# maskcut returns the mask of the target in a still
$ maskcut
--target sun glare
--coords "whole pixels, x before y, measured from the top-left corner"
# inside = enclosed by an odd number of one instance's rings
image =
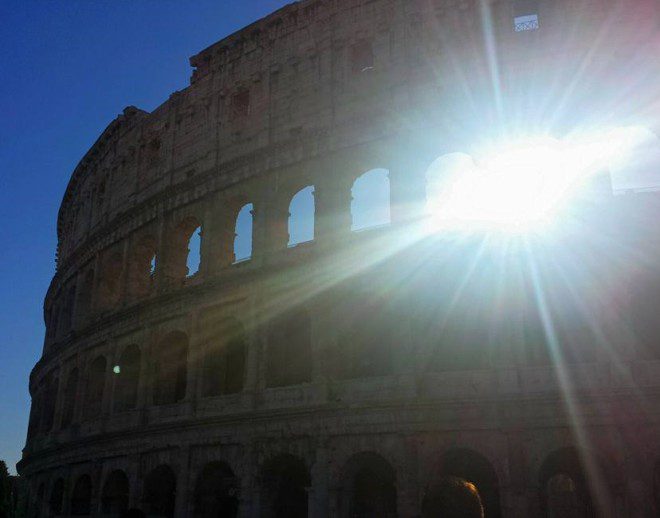
[[[595,133],[577,135],[561,140],[548,137],[529,139],[492,147],[475,160],[466,155],[450,163],[435,180],[427,203],[434,229],[457,229],[461,230],[486,229],[519,232],[529,231],[553,220],[591,176],[608,170],[627,155],[644,133],[638,127],[611,129]]]

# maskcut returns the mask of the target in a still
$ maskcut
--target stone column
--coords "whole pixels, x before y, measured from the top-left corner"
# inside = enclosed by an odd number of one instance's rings
[[[177,475],[176,484],[176,496],[174,516],[188,516],[186,510],[188,507],[188,493],[187,488],[189,476],[189,464],[190,450],[189,446],[185,445],[181,447],[177,462],[178,467],[176,475]]]
[[[315,189],[315,240],[322,244],[332,244],[350,233],[351,227],[351,196],[352,178],[338,175],[332,168],[329,163],[322,167],[323,174],[319,176]]]
[[[130,455],[127,468],[127,476],[129,483],[129,508],[139,508],[141,502],[143,477],[140,476],[140,459],[139,454]]]
[[[426,179],[425,174],[429,164],[422,159],[408,155],[395,158],[390,163],[390,188],[391,220],[393,224],[402,224],[416,220],[423,216],[426,205]]]
[[[328,518],[328,459],[328,451],[325,438],[321,438],[319,445],[316,450],[316,460],[311,475],[311,486],[308,497],[309,501],[308,505],[310,518]]]
[[[187,383],[185,400],[191,401],[193,409],[198,398],[201,394],[202,367],[204,360],[202,352],[203,346],[201,342],[201,333],[199,332],[200,320],[198,312],[196,311],[190,315],[190,326],[187,369]]]

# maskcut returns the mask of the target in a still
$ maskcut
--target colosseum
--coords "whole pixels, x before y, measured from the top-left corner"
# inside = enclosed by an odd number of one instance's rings
[[[27,516],[116,516],[133,507],[153,517],[418,517],[447,477],[463,478],[478,487],[486,517],[660,517],[660,347],[659,194],[635,189],[614,195],[609,168],[589,177],[551,232],[509,233],[478,227],[468,232],[430,224],[430,185],[443,185],[448,163],[479,163],[480,149],[499,138],[544,132],[559,142],[579,129],[638,124],[656,135],[660,126],[660,5],[655,0],[305,0],[290,4],[191,57],[191,83],[150,113],[131,106],[110,123],[73,172],[58,214],[57,269],[43,303],[46,332],[43,354],[30,375],[31,411],[26,445],[18,469],[27,482]],[[639,167],[660,172],[660,163],[646,160]]]

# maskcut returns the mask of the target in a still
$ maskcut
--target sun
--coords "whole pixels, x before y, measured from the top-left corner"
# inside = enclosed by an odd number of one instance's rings
[[[550,137],[537,137],[491,146],[475,159],[469,158],[457,161],[440,179],[428,201],[428,210],[434,229],[472,230],[487,229],[510,232],[525,232],[538,229],[553,221],[592,177],[607,170],[612,163],[622,160],[636,142],[637,128],[615,128],[598,132],[576,135],[560,140]]]

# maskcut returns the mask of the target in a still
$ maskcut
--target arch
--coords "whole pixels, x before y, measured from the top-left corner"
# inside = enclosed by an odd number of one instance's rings
[[[264,518],[306,518],[308,514],[308,497],[307,492],[311,482],[311,478],[308,468],[302,460],[290,454],[283,454],[269,460],[265,465],[262,474],[262,492],[261,511],[260,515]]]
[[[53,373],[49,373],[44,381],[43,394],[43,404],[41,426],[41,430],[44,432],[48,432],[52,429],[57,401],[57,395],[59,382],[59,378]]]
[[[129,410],[135,408],[137,404],[138,391],[140,376],[140,365],[141,355],[139,347],[133,344],[125,348],[117,364],[113,368],[113,372],[115,376],[115,391],[113,405],[113,410],[119,412]]]
[[[439,459],[434,475],[425,492],[423,507],[428,508],[432,502],[439,500],[438,492],[443,490],[447,481],[452,479],[456,479],[468,482],[474,485],[481,499],[485,516],[489,518],[499,518],[501,514],[498,477],[491,463],[479,453],[469,449],[457,448],[447,452]]]
[[[243,390],[244,383],[247,351],[244,327],[236,319],[224,319],[207,331],[209,335],[209,341],[205,349],[205,356],[203,364],[203,393],[205,397],[237,393]]]
[[[653,497],[655,508],[656,516],[660,517],[660,459],[654,464],[652,487]]]
[[[49,502],[49,511],[52,516],[57,516],[61,515],[63,511],[64,495],[64,481],[62,478],[58,478],[53,485],[50,495]]]
[[[36,495],[36,499],[34,503],[34,509],[36,512],[35,517],[41,517],[44,509],[45,486],[45,482],[41,482],[38,487]]]
[[[266,382],[268,387],[279,387],[299,384],[311,381],[311,323],[308,313],[303,310],[296,310],[276,319],[269,325],[267,347],[267,363]]]
[[[82,475],[77,479],[72,492],[70,506],[71,514],[75,516],[90,515],[91,511],[92,483],[91,479],[89,475]]]
[[[74,284],[67,287],[61,312],[60,321],[62,332],[66,333],[71,331],[73,325],[76,294],[76,285]]]
[[[167,260],[171,277],[178,280],[182,280],[196,274],[201,266],[202,224],[196,217],[190,216],[182,220],[173,229],[170,239],[170,246],[168,252]]]
[[[172,469],[167,465],[160,465],[152,470],[147,476],[144,483],[143,503],[146,514],[165,518],[170,518],[174,516],[176,493],[176,477]]]
[[[352,200],[351,205],[351,212],[352,220],[351,231],[358,231],[390,224],[390,188],[389,173],[387,169],[378,168],[365,172],[355,180],[351,189]]]
[[[62,428],[66,428],[72,424],[75,416],[76,400],[78,388],[78,380],[79,376],[77,367],[75,368],[69,373],[64,391],[64,398],[62,414],[62,420],[61,424]]]
[[[78,294],[78,299],[76,305],[76,323],[84,323],[90,315],[93,301],[94,273],[94,268],[89,268],[85,273]]]
[[[484,507],[480,496],[475,484],[459,477],[447,476],[434,481],[427,490],[422,505],[422,518],[443,517],[479,517],[484,518]]]
[[[387,305],[380,301],[370,301],[368,295],[356,297],[345,305],[345,314],[343,318],[338,339],[338,354],[337,377],[347,379],[390,375],[394,371],[393,353],[398,337],[398,331],[392,326],[393,322],[400,322]]]
[[[468,175],[475,171],[476,165],[472,157],[468,154],[461,152],[450,152],[442,155],[435,159],[430,165],[426,171],[425,175],[426,179],[426,212],[431,215],[438,216],[444,215],[444,210],[451,202],[452,192],[452,188],[455,184],[458,177]]]
[[[254,208],[252,203],[246,203],[238,210],[235,222],[235,234],[233,248],[233,263],[249,260],[252,256],[253,240],[253,214]]]
[[[109,251],[104,254],[103,265],[101,279],[99,285],[99,305],[105,309],[115,306],[119,301],[121,294],[121,281],[123,270],[123,257],[121,252],[117,251]]]
[[[549,518],[570,517],[593,517],[597,516],[587,481],[586,473],[576,448],[569,447],[557,450],[548,455],[540,468],[539,481],[541,492],[541,507],[543,515]]]
[[[85,405],[85,409],[84,414],[86,418],[92,418],[97,417],[101,414],[104,394],[106,368],[107,364],[105,357],[99,355],[92,363],[89,368],[86,390]]]
[[[156,264],[157,260],[157,242],[155,237],[149,235],[140,237],[135,243],[129,267],[129,290],[131,294],[136,297],[143,297],[148,295],[152,290]]]
[[[201,262],[202,226],[197,226],[193,231],[188,241],[188,251],[186,264],[187,270],[187,277],[191,277],[198,273],[200,268]]]
[[[187,384],[187,372],[188,338],[186,334],[180,331],[173,331],[164,337],[157,345],[153,359],[155,372],[155,387],[154,401],[156,405],[176,403],[183,400],[186,394]]]
[[[108,476],[104,484],[101,499],[101,508],[103,513],[112,514],[118,514],[128,509],[129,497],[129,483],[128,478],[124,471],[120,470],[114,470]]]
[[[355,518],[368,518],[377,516],[385,518],[397,516],[397,498],[396,475],[395,471],[388,461],[378,454],[373,452],[362,452],[354,455],[349,459],[344,469],[344,480],[343,497],[345,508],[345,515]]]
[[[288,245],[293,246],[314,240],[315,211],[314,186],[310,185],[298,191],[292,198],[289,207],[288,229],[289,239]]]
[[[237,495],[240,484],[230,467],[223,462],[215,461],[205,465],[196,481],[194,501],[194,516],[201,518],[235,518],[238,514],[239,501]]]
[[[39,387],[37,387],[32,395],[31,401],[31,405],[29,417],[28,430],[28,440],[32,439],[40,430],[39,429],[40,422],[41,416],[41,401],[42,395]]]

